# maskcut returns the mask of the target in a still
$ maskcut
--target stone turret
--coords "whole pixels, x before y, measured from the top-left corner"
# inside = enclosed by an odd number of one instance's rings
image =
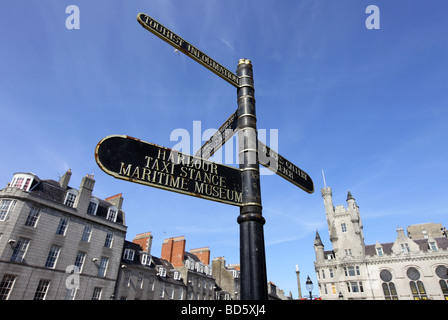
[[[322,242],[319,234],[317,230],[316,229],[316,234],[314,242],[314,247],[316,256],[316,260],[317,262],[321,262],[324,261],[325,257],[324,256],[324,246]]]

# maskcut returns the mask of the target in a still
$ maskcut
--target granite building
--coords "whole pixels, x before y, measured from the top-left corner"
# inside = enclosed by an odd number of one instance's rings
[[[176,270],[180,272],[180,276],[186,287],[186,300],[214,300],[216,287],[215,280],[212,275],[212,267],[210,264],[210,251],[208,247],[193,249],[189,252],[185,251],[186,240],[184,236],[165,239],[162,246],[161,258],[170,262]]]
[[[152,241],[152,237],[150,233],[138,234],[133,242],[125,241],[122,259],[115,289],[114,298],[120,300],[186,300],[186,286],[183,281],[180,271],[176,270],[169,261],[151,255],[150,248],[147,244]]]
[[[138,234],[131,242],[125,240],[127,228],[122,208],[123,198],[121,193],[102,200],[93,194],[95,182],[92,174],[83,177],[78,189],[70,187],[71,169],[58,180],[42,179],[32,173],[15,173],[10,183],[0,191],[0,300],[189,300],[240,299],[239,265],[225,265],[224,259],[218,258],[210,265],[210,248],[204,247],[185,251],[186,240],[184,236],[165,239],[162,245],[161,258],[151,255],[152,236],[150,232]],[[270,281],[269,286],[269,299],[285,299],[283,292]]]
[[[71,174],[69,169],[58,181],[40,179],[37,175],[30,173],[15,173],[10,184],[0,190],[0,299],[22,300],[35,299],[41,300],[70,299],[82,300],[97,299],[109,299],[113,294],[121,257],[126,232],[125,215],[121,208],[123,200],[121,194],[105,199],[96,198],[93,194],[95,181],[92,175],[84,176],[78,189],[69,186]]]
[[[225,257],[215,257],[212,262],[212,274],[215,279],[217,287],[216,300],[239,300],[240,288],[240,265],[226,265]]]
[[[432,299],[437,300],[448,300],[448,240],[441,225],[432,223],[408,227],[408,236],[402,228],[398,228],[395,241],[386,243],[379,243],[366,245],[364,241],[363,228],[359,207],[349,190],[347,197],[347,208],[341,205],[333,206],[332,193],[331,188],[325,187],[321,191],[324,202],[329,235],[332,246],[332,250],[325,250],[318,231],[314,241],[314,247],[316,256],[315,269],[317,275],[320,294],[323,300],[348,299],[410,300]]]

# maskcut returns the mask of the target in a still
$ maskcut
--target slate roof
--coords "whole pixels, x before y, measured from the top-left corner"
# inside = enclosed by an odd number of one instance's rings
[[[57,181],[53,180],[42,180],[34,186],[31,186],[30,192],[48,200],[60,203],[64,202],[66,190],[62,189]]]
[[[448,238],[444,237],[436,237],[434,238],[433,238],[436,242],[439,251],[440,250],[447,250],[448,248]],[[415,242],[419,247],[419,248],[422,252],[426,252],[429,251],[428,239],[417,239],[415,240],[410,240]],[[375,247],[377,245],[366,245],[365,248],[365,255],[368,256],[373,256],[377,255]],[[392,247],[394,243],[395,242],[388,242],[390,243],[385,243],[379,244],[382,246],[384,254],[391,254],[392,252]]]
[[[448,238],[444,237],[435,237],[433,238],[436,242],[438,250],[448,250]],[[414,239],[416,240],[409,239],[415,242],[419,247],[422,252],[426,252],[430,251],[428,243],[428,239]],[[376,243],[371,245],[365,245],[365,256],[377,256],[376,247]],[[389,242],[387,243],[380,243],[381,247],[383,248],[383,252],[385,255],[392,254],[392,247],[395,242]],[[324,251],[324,258],[328,260],[328,256],[333,255],[334,258],[334,251],[330,250],[328,251]]]
[[[59,182],[51,179],[45,180],[40,180],[34,185],[32,185],[29,192],[38,196],[42,198],[62,204],[64,204],[65,196],[67,190],[74,189],[69,186],[66,190],[60,187]],[[95,215],[103,218],[107,218],[108,208],[113,205],[106,201],[93,196],[92,197],[96,198],[99,202],[96,214]],[[118,224],[124,225],[124,215],[122,210],[118,210],[116,221],[117,225]]]
[[[189,252],[184,252],[184,261],[188,259],[189,258],[196,262],[201,262],[199,258],[195,255]]]
[[[162,281],[171,283],[179,285],[184,285],[183,280],[174,280],[174,271],[176,271],[173,265],[169,261],[151,255],[151,265],[143,265],[141,262],[141,254],[146,253],[139,244],[138,244],[125,240],[123,251],[123,253],[125,249],[131,249],[135,251],[134,258],[131,262],[131,260],[124,259],[122,254],[122,263],[127,265],[139,267],[151,270],[156,271],[156,267],[161,266],[167,270],[165,277],[157,277]]]

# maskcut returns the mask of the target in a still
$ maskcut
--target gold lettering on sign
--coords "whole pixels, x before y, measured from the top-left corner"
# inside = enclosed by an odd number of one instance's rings
[[[236,203],[242,203],[242,192],[234,190],[227,186],[227,178],[219,172],[220,168],[217,164],[198,158],[182,154],[176,151],[159,148],[157,151],[157,157],[145,155],[142,167],[128,163],[120,162],[119,175],[135,180],[146,182],[171,189],[175,189],[190,193],[193,193],[199,196],[204,196],[214,198],[220,201]]]
[[[238,77],[233,73],[208,56],[173,32],[158,22],[147,15],[140,12],[137,17],[139,22],[143,27],[171,45],[189,56],[228,82],[237,87],[239,86]]]

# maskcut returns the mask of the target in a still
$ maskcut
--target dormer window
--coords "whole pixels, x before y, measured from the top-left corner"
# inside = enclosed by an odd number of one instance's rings
[[[383,254],[383,248],[381,247],[377,247],[376,250],[376,252],[378,256],[383,256],[384,252]]]
[[[145,265],[149,266],[151,263],[151,256],[148,254],[142,254],[141,262],[144,266]]]
[[[89,204],[88,208],[87,209],[87,213],[89,214],[96,215],[96,214],[98,207],[99,201],[97,199],[93,198],[91,198]]]
[[[428,244],[430,250],[433,251],[437,251],[437,245],[435,241],[429,241]]]
[[[164,277],[166,277],[166,269],[162,267],[159,267],[159,271],[158,269],[159,273],[158,272],[159,276]]]
[[[133,261],[134,259],[135,251],[131,249],[128,249],[128,248],[124,250],[123,259]]]
[[[71,189],[67,191],[66,196],[64,203],[66,206],[70,207],[74,207],[74,205],[78,192],[78,191],[74,189]]]
[[[34,174],[20,173],[14,175],[13,179],[10,184],[11,187],[17,188],[21,189],[25,191],[29,191],[31,187],[32,183],[34,179]]]
[[[402,243],[401,245],[401,249],[402,253],[409,254],[410,252],[410,248],[408,243]]]
[[[110,206],[112,207],[109,207],[106,219],[110,221],[116,222],[118,211],[118,209],[114,206]]]
[[[174,274],[174,280],[181,280],[181,273],[179,271],[175,271]]]
[[[190,270],[194,270],[195,268],[195,263],[191,260],[189,259],[185,261],[185,266]]]

